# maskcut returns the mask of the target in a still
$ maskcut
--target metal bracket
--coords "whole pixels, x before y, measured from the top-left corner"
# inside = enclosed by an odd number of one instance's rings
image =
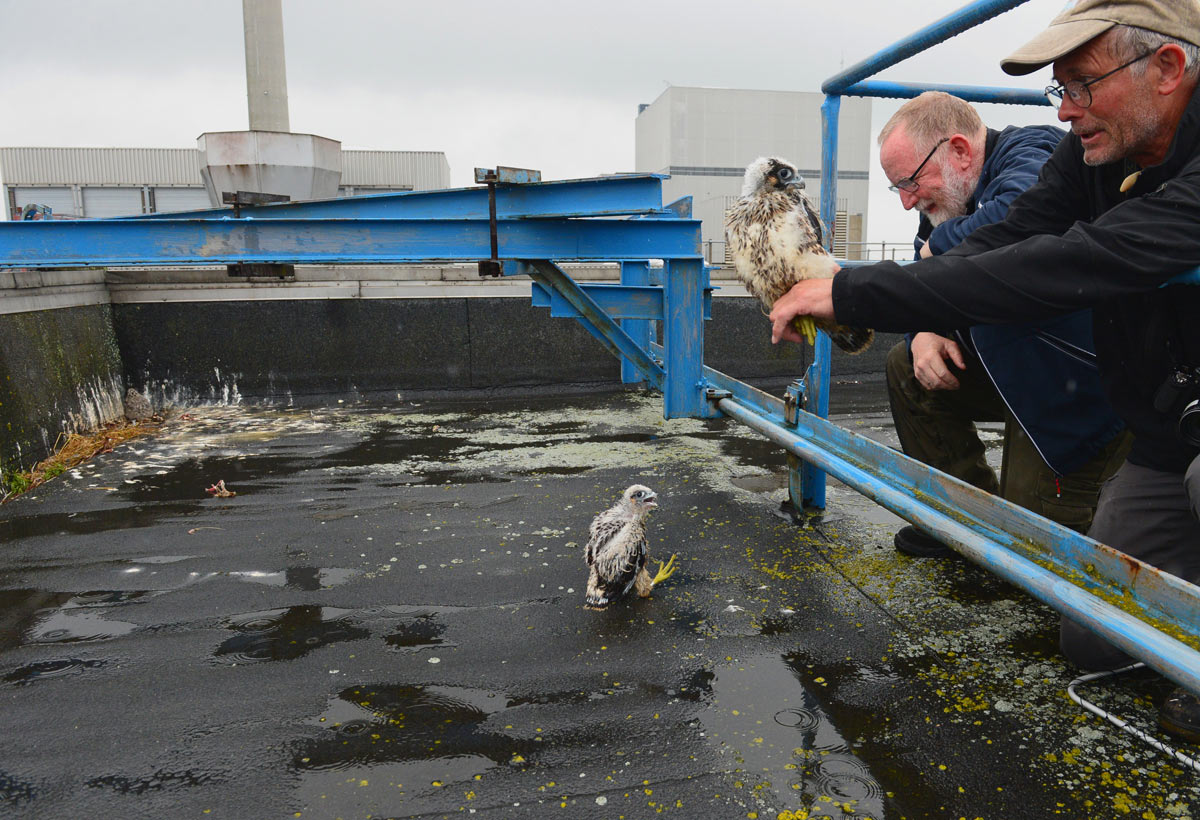
[[[281,279],[295,279],[295,266],[290,264],[264,263],[234,263],[226,266],[228,277],[277,277]]]
[[[226,266],[228,277],[277,277],[281,279],[295,279],[295,266],[288,264],[264,263],[234,263]],[[236,191],[238,192],[222,192],[222,200],[224,204],[232,205],[235,219],[241,219],[240,212],[242,207],[287,202],[291,201],[291,196],[258,192]]]
[[[291,201],[291,196],[256,192],[239,191],[235,192],[222,192],[222,204],[233,205],[234,218],[240,218],[240,209],[244,206],[252,206]]]
[[[784,421],[791,426],[797,426],[799,419],[799,412],[805,409],[806,403],[806,387],[804,379],[796,379],[787,387],[783,398],[784,406]]]
[[[503,264],[498,257],[497,213],[496,198],[496,187],[497,183],[512,184],[541,183],[541,172],[537,170],[523,169],[499,166],[495,169],[475,168],[475,182],[481,184],[486,183],[488,191],[488,205],[490,236],[490,247],[491,259],[478,262],[479,277],[498,277],[503,275]]]

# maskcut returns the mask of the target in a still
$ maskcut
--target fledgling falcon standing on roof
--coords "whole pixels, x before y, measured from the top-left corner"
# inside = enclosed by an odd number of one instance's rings
[[[726,240],[738,279],[757,297],[767,311],[798,281],[815,278],[832,278],[837,268],[834,258],[822,247],[822,227],[819,217],[803,192],[805,184],[794,165],[782,159],[762,157],[747,166],[741,197],[730,210],[726,223]],[[796,319],[796,328],[812,345],[815,341],[815,327],[826,331],[838,347],[851,354],[860,353],[871,344],[874,330],[854,328],[808,317]]]
[[[627,488],[618,502],[595,517],[589,528],[590,537],[585,549],[585,557],[590,570],[584,606],[591,609],[603,609],[635,587],[640,597],[649,597],[654,586],[670,577],[676,568],[674,554],[665,565],[660,561],[658,573],[652,579],[645,567],[649,557],[645,520],[650,511],[657,507],[657,494],[646,486],[636,484]]]

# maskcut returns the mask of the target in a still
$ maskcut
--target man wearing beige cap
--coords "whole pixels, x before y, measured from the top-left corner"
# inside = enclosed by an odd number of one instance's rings
[[[1004,221],[980,228],[952,251],[902,268],[890,262],[840,271],[832,280],[809,280],[796,285],[772,309],[773,339],[800,340],[788,324],[795,316],[810,315],[849,325],[901,332],[936,326],[953,327],[1033,321],[1091,307],[1098,365],[1110,402],[1135,436],[1126,462],[1104,486],[1089,536],[1193,583],[1200,583],[1200,286],[1163,284],[1200,266],[1200,94],[1195,93],[1200,75],[1200,0],[1078,0],[1056,17],[1045,31],[1000,63],[1005,72],[1021,75],[1052,65],[1053,83],[1045,92],[1071,130],[1044,166],[1039,181],[1013,202]],[[1080,625],[1063,618],[1060,642],[1064,654],[1084,668],[1113,668],[1128,662],[1128,657]],[[1160,708],[1160,722],[1168,732],[1200,741],[1200,699],[1178,688]]]

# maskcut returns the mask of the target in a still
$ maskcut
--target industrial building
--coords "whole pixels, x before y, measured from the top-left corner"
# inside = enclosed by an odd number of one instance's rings
[[[692,195],[694,216],[702,220],[706,260],[717,266],[724,261],[724,214],[740,194],[745,166],[760,156],[780,156],[796,164],[807,183],[806,194],[817,204],[820,198],[822,93],[670,86],[652,103],[640,106],[636,122],[636,171],[670,174],[663,187],[666,199]],[[866,235],[871,131],[871,100],[863,98],[844,98],[839,122],[837,215],[834,233],[834,255],[843,258],[859,258],[859,250]]]
[[[5,219],[16,219],[27,204],[49,206],[55,218],[100,218],[212,208],[201,174],[201,152],[193,148],[48,148],[14,147],[0,149],[0,194],[3,198]],[[338,193],[342,196],[447,188],[450,184],[450,169],[444,152],[347,150],[341,152],[342,173]]]

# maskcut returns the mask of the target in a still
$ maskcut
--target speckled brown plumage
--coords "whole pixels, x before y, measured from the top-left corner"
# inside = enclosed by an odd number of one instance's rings
[[[738,279],[759,299],[766,311],[798,281],[814,278],[832,278],[837,268],[835,261],[822,246],[821,221],[803,192],[804,182],[791,164],[777,158],[759,158],[747,168],[742,196],[729,211],[726,223],[726,239]],[[815,326],[825,331],[839,348],[853,354],[863,352],[873,340],[874,331],[817,320]]]
[[[590,609],[604,609],[634,588],[641,598],[648,597],[655,585],[669,577],[673,573],[674,558],[653,577],[647,571],[649,547],[645,527],[645,520],[650,511],[657,507],[657,494],[646,486],[636,484],[627,488],[618,502],[598,515],[589,526],[589,540],[585,548],[585,559],[590,571],[585,596],[585,606]]]

